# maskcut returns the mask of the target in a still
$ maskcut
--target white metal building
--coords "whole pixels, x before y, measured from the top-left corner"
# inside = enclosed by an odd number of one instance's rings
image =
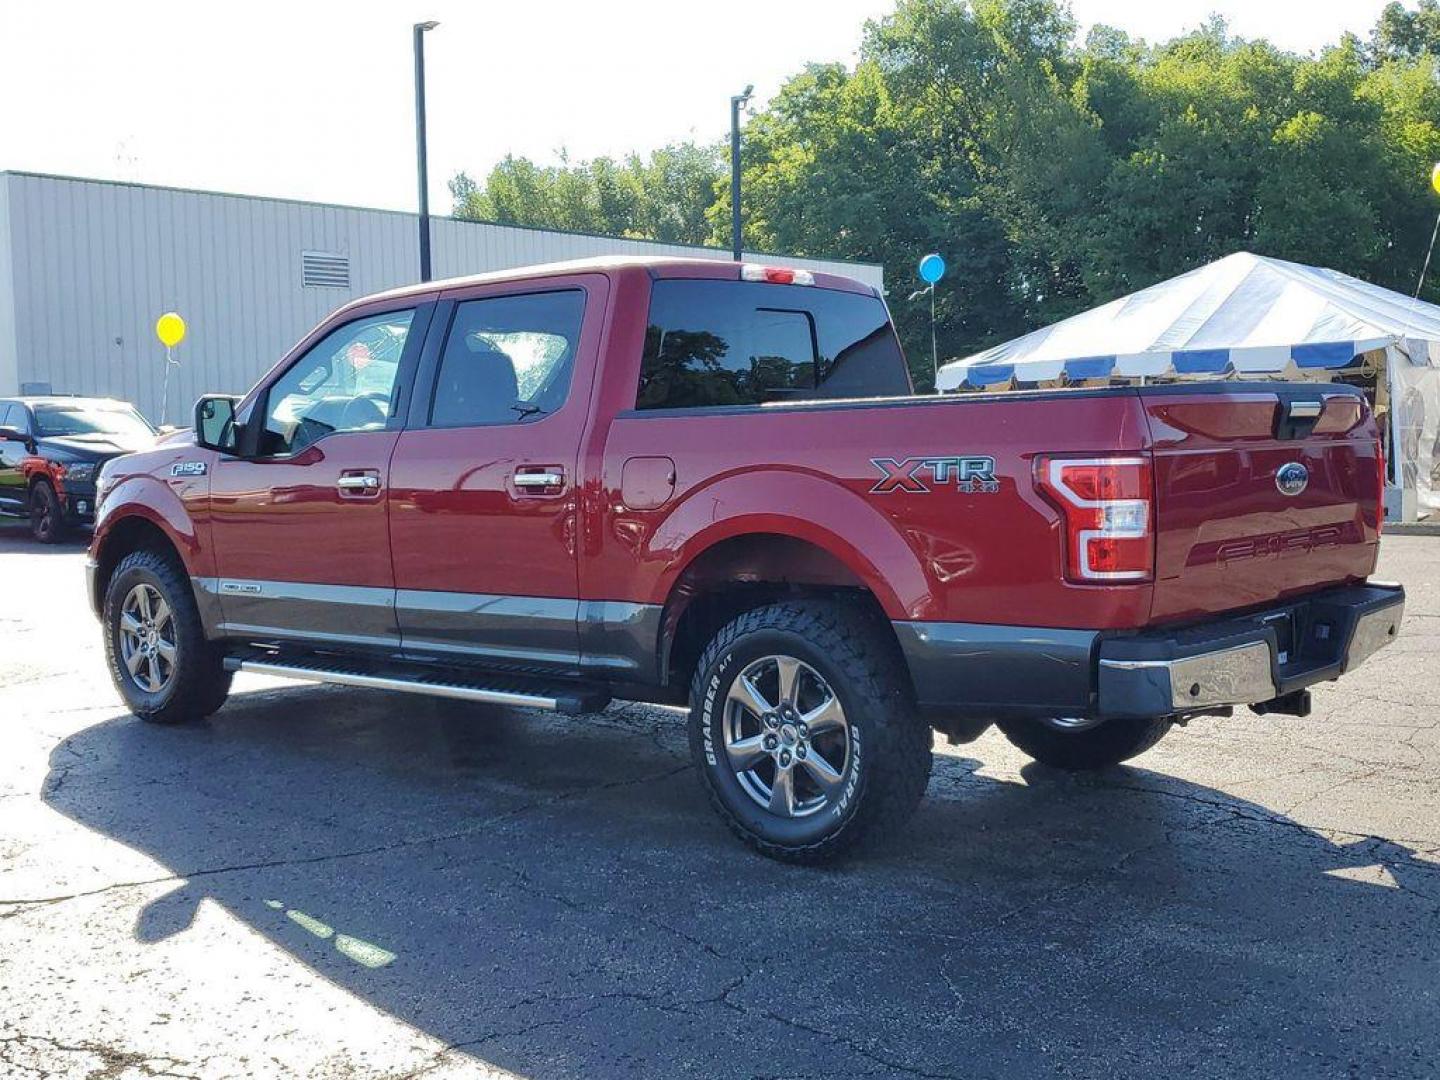
[[[325,314],[354,298],[418,279],[418,228],[415,214],[16,172],[0,172],[0,395],[29,392],[109,395],[132,401],[159,422],[165,354],[154,333],[155,320],[165,311],[179,311],[189,327],[171,372],[167,420],[186,424],[191,402],[203,392],[243,392]],[[538,263],[606,254],[675,254],[729,259],[728,251],[436,218],[432,218],[432,265],[436,279]],[[881,287],[879,265],[785,258],[787,264],[841,273]]]

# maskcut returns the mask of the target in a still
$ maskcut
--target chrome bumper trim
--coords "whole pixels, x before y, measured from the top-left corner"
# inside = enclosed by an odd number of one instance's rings
[[[1223,705],[1247,704],[1270,700],[1279,695],[1272,673],[1271,652],[1268,642],[1260,641],[1180,659],[1168,660],[1126,660],[1100,659],[1100,666],[1120,670],[1156,669],[1164,671],[1169,679],[1171,701],[1177,712]]]
[[[1404,605],[1403,599],[1400,603],[1369,612],[1358,619],[1351,640],[1344,666],[1346,672],[1352,670],[1382,648],[1392,643],[1396,638],[1403,617]]]
[[[1100,711],[1114,710],[1120,715],[1149,715],[1168,708],[1177,714],[1221,707],[1260,704],[1327,678],[1333,679],[1356,668],[1396,638],[1403,617],[1404,598],[1397,586],[1395,599],[1377,599],[1375,586],[1366,588],[1362,597],[1319,598],[1313,602],[1335,624],[1345,622],[1334,614],[1362,602],[1370,609],[1354,617],[1343,652],[1327,661],[1321,656],[1305,671],[1274,664],[1270,641],[1258,623],[1251,638],[1183,656],[1157,657],[1100,657]]]

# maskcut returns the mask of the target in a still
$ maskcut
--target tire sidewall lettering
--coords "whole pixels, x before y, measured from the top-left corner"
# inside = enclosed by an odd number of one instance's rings
[[[701,711],[701,732],[703,751],[708,765],[716,767],[718,763],[715,748],[715,725],[716,719],[715,706],[722,683],[722,674],[732,664],[733,654],[726,654],[714,668],[710,679],[707,683]]]

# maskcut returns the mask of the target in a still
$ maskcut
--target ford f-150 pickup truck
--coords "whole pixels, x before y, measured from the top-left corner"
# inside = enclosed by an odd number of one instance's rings
[[[1060,769],[1101,769],[1142,753],[1178,721],[1243,708],[1304,715],[1313,683],[1339,678],[1396,636],[1405,594],[1375,581],[1384,470],[1377,428],[1360,393],[1342,385],[1237,382],[916,397],[882,296],[854,280],[780,267],[678,259],[608,260],[537,267],[405,288],[349,303],[307,336],[244,397],[206,396],[196,406],[195,430],[105,465],[88,579],[115,684],[136,715],[159,724],[195,719],[220,709],[235,671],[578,713],[618,698],[687,705],[694,764],[720,816],[754,849],[790,861],[819,861],[906,817],[925,791],[934,730],[964,742],[995,723],[1025,754]]]

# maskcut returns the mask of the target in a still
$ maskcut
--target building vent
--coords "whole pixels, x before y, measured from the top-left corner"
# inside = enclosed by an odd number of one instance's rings
[[[349,262],[348,256],[331,253],[307,251],[302,253],[302,283],[305,287],[349,289],[350,285]]]

